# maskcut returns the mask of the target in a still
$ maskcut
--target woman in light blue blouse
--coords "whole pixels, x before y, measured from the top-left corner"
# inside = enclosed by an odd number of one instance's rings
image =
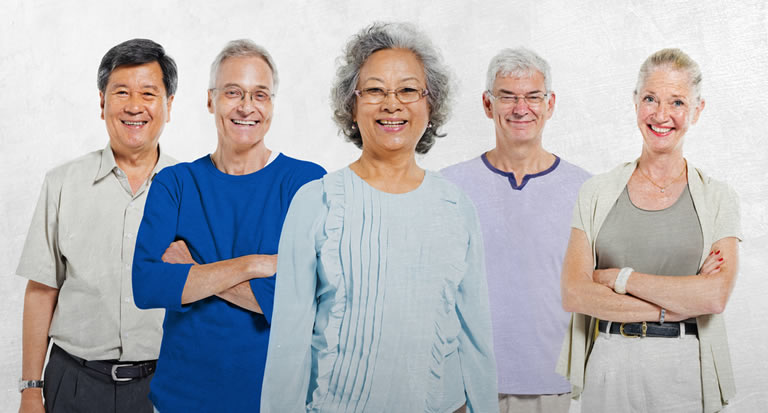
[[[363,150],[360,158],[349,166],[303,186],[295,196],[288,212],[280,241],[275,304],[262,399],[262,412],[452,412],[466,405],[468,412],[490,412],[498,410],[496,384],[481,235],[474,207],[461,191],[438,174],[418,167],[414,154],[428,152],[448,116],[449,74],[436,50],[425,36],[408,24],[375,24],[359,32],[348,44],[332,92],[335,120],[346,137]]]

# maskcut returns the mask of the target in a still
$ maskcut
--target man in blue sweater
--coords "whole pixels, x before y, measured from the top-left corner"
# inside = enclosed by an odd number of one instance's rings
[[[160,171],[153,182],[137,238],[133,271],[134,301],[139,308],[165,308],[164,332],[157,370],[151,385],[150,397],[157,411],[164,413],[191,412],[258,411],[268,341],[275,281],[277,250],[282,225],[292,197],[301,186],[324,175],[324,169],[318,165],[271,152],[263,142],[270,125],[273,109],[272,100],[278,84],[277,71],[269,53],[248,39],[229,42],[212,63],[207,107],[215,118],[218,136],[217,151],[193,162],[180,164]]]

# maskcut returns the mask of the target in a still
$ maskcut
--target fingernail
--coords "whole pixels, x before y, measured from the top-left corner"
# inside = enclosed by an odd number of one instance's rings
[[[709,255],[711,256],[714,252],[715,251],[711,251]]]
[[[717,249],[716,254],[719,254],[720,252],[720,250],[718,250]]]
[[[723,261],[723,258],[722,257],[717,260],[719,261]]]
[[[715,268],[717,269],[715,270],[718,270],[722,267],[719,266]]]

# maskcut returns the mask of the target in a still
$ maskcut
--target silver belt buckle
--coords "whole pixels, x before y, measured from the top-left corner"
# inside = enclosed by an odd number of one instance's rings
[[[111,368],[111,377],[113,381],[118,382],[123,382],[130,381],[134,378],[127,377],[129,378],[119,378],[116,376],[116,372],[117,368],[124,367],[130,367],[133,365],[129,364],[113,364]]]

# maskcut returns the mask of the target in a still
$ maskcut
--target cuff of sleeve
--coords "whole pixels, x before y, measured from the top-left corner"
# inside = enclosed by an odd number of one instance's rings
[[[142,309],[157,308],[163,308],[167,310],[185,312],[190,308],[190,305],[181,305],[181,299],[182,295],[192,264],[155,264],[161,268],[150,268],[148,272],[156,276],[146,277],[137,276],[136,262],[134,265],[134,281],[133,285],[134,289],[134,300],[137,306]]]
[[[256,300],[261,308],[267,323],[271,324],[274,300],[275,285],[276,275],[264,278],[255,278],[250,280],[250,286]]]

